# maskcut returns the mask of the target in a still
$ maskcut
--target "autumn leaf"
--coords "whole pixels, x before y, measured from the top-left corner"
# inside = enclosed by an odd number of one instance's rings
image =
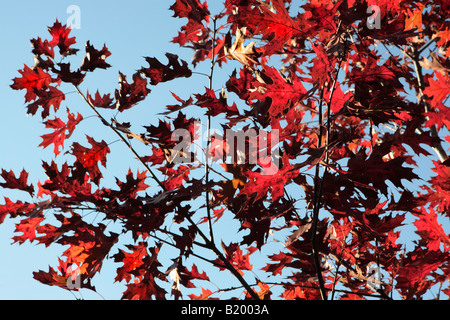
[[[69,37],[71,29],[66,26],[61,24],[57,19],[52,27],[48,27],[49,32],[53,39],[48,43],[53,47],[58,46],[60,54],[64,56],[76,53],[79,50],[70,48],[70,46],[76,43],[75,37]]]
[[[142,242],[135,246],[133,245],[126,245],[127,249],[132,251],[128,252],[121,250],[114,256],[114,262],[123,262],[123,266],[119,267],[117,270],[117,276],[115,277],[115,281],[119,281],[125,280],[126,282],[130,282],[132,277],[133,271],[135,270],[144,264],[143,258],[148,255],[145,243]]]
[[[417,233],[422,237],[421,243],[423,241],[429,250],[439,250],[441,243],[444,245],[444,249],[448,251],[450,248],[450,238],[444,230],[441,224],[439,224],[437,219],[438,217],[433,207],[428,210],[422,207],[421,212],[416,213],[412,213],[418,217],[418,218],[414,223],[417,229]]]
[[[45,55],[51,58],[54,58],[54,51],[53,47],[48,40],[44,40],[44,41],[39,37],[36,39],[32,39],[30,40],[32,44],[33,49],[32,52],[33,53],[37,55]]]
[[[36,238],[36,230],[39,225],[44,219],[43,213],[39,213],[36,217],[32,217],[21,220],[20,223],[16,224],[16,228],[15,232],[19,232],[23,233],[23,234],[19,236],[15,236],[12,238],[15,244],[17,242],[20,244],[24,243],[27,239],[31,242],[33,242]]]
[[[160,61],[155,58],[147,57],[144,59],[148,62],[149,66],[148,68],[141,68],[141,73],[146,77],[150,79],[150,85],[156,85],[161,82],[166,82],[180,77],[184,77],[188,78],[192,75],[192,71],[190,70],[186,61],[181,60],[181,65],[178,61],[178,56],[174,54],[166,53],[166,57],[168,58],[169,62],[167,65],[163,65]]]
[[[436,106],[444,100],[450,93],[450,77],[443,76],[440,72],[434,72],[435,77],[436,75],[437,80],[429,79],[429,86],[425,87],[424,94],[430,98],[431,98],[431,105]]]
[[[245,255],[242,250],[237,243],[231,243],[227,246],[222,240],[222,247],[225,253],[226,258],[230,261],[242,275],[244,270],[252,270],[253,266],[250,262],[250,255],[257,249],[253,247],[250,247]]]
[[[72,270],[72,266],[58,257],[59,264],[57,268],[57,271],[51,267],[49,267],[49,271],[47,272],[41,270],[37,272],[33,272],[33,278],[38,281],[44,284],[52,286],[56,286],[66,290],[74,290],[76,291],[82,288],[89,289],[95,291],[95,287],[91,285],[89,278],[84,281],[80,280],[77,284],[75,277],[81,276],[76,270]],[[75,286],[76,283],[79,287]]]
[[[210,290],[208,289],[204,289],[202,286],[202,291],[201,295],[190,294],[188,295],[191,300],[214,300],[209,297],[214,293]]]
[[[119,89],[115,89],[116,109],[121,112],[132,107],[139,102],[145,99],[151,90],[146,87],[147,83],[146,79],[142,78],[139,71],[133,74],[133,79],[132,83],[128,83],[125,75],[119,72]]]
[[[269,116],[271,119],[278,117],[286,111],[294,107],[307,97],[307,92],[300,78],[296,77],[291,79],[284,77],[278,70],[273,67],[266,66],[263,71],[263,74],[270,79],[263,83],[259,81],[254,81],[253,84],[254,88],[251,92],[249,98],[253,100],[254,99],[262,101],[269,99],[270,103],[269,110]]]
[[[57,75],[58,73],[58,80],[61,81],[73,84],[75,86],[77,86],[81,84],[85,77],[85,73],[84,73],[79,69],[76,71],[71,71],[70,68],[70,63],[58,63],[57,65],[61,68],[58,71],[55,67],[53,70]]]
[[[298,169],[296,170],[294,166],[290,165],[288,158],[285,154],[281,160],[283,165],[284,166],[273,174],[265,174],[261,172],[249,171],[244,172],[244,174],[248,179],[248,181],[240,191],[240,194],[244,194],[250,197],[255,194],[255,200],[262,199],[270,190],[272,201],[276,201],[284,195],[284,187],[293,179],[298,176]]]
[[[126,176],[126,182],[122,182],[116,178],[116,182],[120,189],[120,195],[119,199],[124,200],[131,197],[132,198],[136,197],[137,193],[141,191],[144,191],[150,186],[145,183],[147,177],[145,171],[140,173],[139,170],[134,178],[130,168]]]
[[[216,116],[223,113],[228,117],[239,115],[239,112],[235,103],[230,106],[227,103],[227,96],[223,89],[217,98],[214,91],[209,89],[210,88],[206,88],[206,93],[202,95],[197,93],[195,96],[197,100],[194,104],[198,106],[203,108],[207,108],[206,115]]]
[[[90,104],[91,104],[95,107],[100,108],[111,109],[115,109],[115,104],[113,104],[114,99],[110,97],[110,94],[107,94],[101,95],[98,90],[97,90],[93,98],[87,90],[86,97]]]
[[[405,299],[412,299],[415,295],[420,296],[433,284],[425,279],[433,271],[439,268],[439,267],[444,261],[448,261],[449,257],[448,253],[446,253],[439,251],[432,251],[417,249],[411,252],[404,258],[396,276],[397,284]]]
[[[177,0],[170,8],[174,13],[173,17],[182,18],[187,18],[188,20],[187,24],[181,27],[181,30],[178,34],[178,36],[173,38],[172,42],[178,43],[182,46],[189,42],[194,45],[201,43],[207,39],[208,35],[208,29],[204,25],[204,23],[208,23],[210,14],[206,0],[203,4],[198,0]]]
[[[38,214],[39,210],[39,206],[34,203],[29,203],[20,201],[12,202],[10,198],[4,197],[5,204],[0,205],[0,223],[2,223],[8,214],[11,218],[15,218],[18,216],[22,216]]]
[[[68,290],[70,290],[67,285],[68,281],[68,277],[66,277],[66,273],[67,267],[66,263],[62,260],[58,258],[59,264],[58,268],[61,274],[60,274],[51,267],[49,267],[49,271],[47,272],[41,270],[37,272],[33,272],[33,278],[42,283],[48,285],[52,286],[56,286]]]
[[[16,178],[13,171],[12,170],[8,172],[6,170],[2,169],[0,176],[6,181],[1,183],[0,184],[3,188],[16,189],[17,189],[28,192],[32,197],[34,193],[34,189],[33,185],[28,185],[27,182],[29,174],[23,169],[20,174],[18,178]]]
[[[45,148],[54,143],[54,154],[57,155],[61,152],[60,148],[64,149],[64,143],[66,139],[70,138],[75,129],[77,124],[81,122],[83,118],[81,114],[77,113],[77,117],[67,109],[68,118],[67,123],[63,122],[60,118],[56,118],[52,120],[48,120],[44,123],[48,129],[53,129],[55,130],[51,133],[41,136],[43,140],[39,146]]]
[[[106,69],[112,66],[104,61],[108,58],[111,54],[105,44],[101,50],[97,50],[91,45],[88,40],[86,43],[86,54],[81,65],[80,70],[85,71],[92,72],[97,68]]]
[[[23,76],[20,78],[14,78],[13,81],[14,82],[10,87],[15,90],[19,90],[26,89],[25,102],[29,102],[36,99],[37,97],[36,91],[40,90],[47,87],[50,83],[52,81],[51,76],[40,68],[36,68],[36,70],[32,70],[26,65],[24,65],[24,69],[18,72]]]
[[[99,142],[95,141],[92,137],[86,136],[87,140],[92,146],[92,148],[83,147],[83,146],[76,142],[72,144],[72,148],[70,152],[77,158],[77,162],[75,164],[77,168],[81,169],[82,172],[89,172],[90,178],[94,183],[98,184],[102,176],[98,166],[98,161],[106,168],[106,156],[110,151],[108,144],[104,141]]]
[[[245,28],[241,29],[237,29],[234,42],[231,44],[231,35],[228,33],[225,39],[224,51],[226,58],[232,60],[236,60],[240,62],[245,66],[250,66],[257,63],[256,59],[257,60],[260,55],[256,50],[256,42],[251,42],[244,47],[245,35]]]

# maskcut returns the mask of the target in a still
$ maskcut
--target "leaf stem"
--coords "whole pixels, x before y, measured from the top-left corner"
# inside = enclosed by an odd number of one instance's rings
[[[96,114],[100,119],[104,125],[108,126],[120,139],[130,150],[147,170],[150,174],[152,178],[156,181],[161,188],[165,189],[164,185],[150,168],[135,150],[132,146],[122,134],[111,124],[97,111],[95,107],[79,89],[77,85],[75,87],[77,91],[83,98],[90,107]]]

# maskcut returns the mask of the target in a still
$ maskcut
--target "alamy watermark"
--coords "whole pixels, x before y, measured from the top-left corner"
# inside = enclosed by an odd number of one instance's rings
[[[269,175],[277,173],[279,169],[279,130],[273,128],[270,132],[263,130],[258,130],[251,128],[238,130],[226,129],[221,132],[218,130],[210,130],[209,140],[206,130],[201,124],[201,122],[195,122],[195,128],[201,128],[193,134],[187,129],[181,128],[174,131],[171,136],[172,141],[177,142],[171,152],[172,162],[176,164],[183,163],[218,161],[218,163],[239,164],[256,164],[262,167],[261,173],[265,175]]]
[[[71,5],[67,7],[66,13],[70,15],[67,20],[66,23],[67,27],[72,29],[81,29],[81,11],[79,6],[75,5]]]
[[[77,290],[81,288],[82,281],[81,276],[81,275],[76,269],[72,274],[72,268],[70,265],[67,270],[67,274],[71,274],[67,279],[66,281],[66,285],[69,290]]]
[[[367,9],[366,14],[371,14],[367,19],[366,24],[367,28],[371,29],[381,29],[381,11],[378,5],[370,5]]]
[[[376,263],[372,262],[367,267],[367,285],[371,290],[376,291],[380,289],[381,289],[381,273],[380,269]]]

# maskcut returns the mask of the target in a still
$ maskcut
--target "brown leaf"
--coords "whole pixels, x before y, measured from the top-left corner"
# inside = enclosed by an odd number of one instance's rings
[[[286,247],[290,245],[294,242],[303,234],[309,230],[312,224],[312,222],[309,222],[305,224],[299,226],[297,230],[292,233],[287,240],[285,245]]]
[[[420,65],[426,69],[432,69],[435,71],[439,71],[443,76],[447,75],[450,71],[450,69],[447,68],[442,65],[439,60],[439,56],[434,52],[431,52],[430,55],[432,60],[431,61],[429,60],[425,57],[423,57],[423,61],[419,61]]]
[[[246,28],[236,29],[236,35],[235,40],[233,44],[231,44],[231,36],[229,32],[227,35],[225,41],[224,51],[227,58],[231,60],[236,60],[247,66],[251,63],[257,63],[256,60],[260,54],[257,52],[255,47],[256,43],[254,42],[249,43],[247,46],[244,46],[245,37],[244,34]]]

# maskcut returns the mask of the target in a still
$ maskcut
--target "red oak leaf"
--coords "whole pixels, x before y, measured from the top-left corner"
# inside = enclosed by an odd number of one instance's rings
[[[56,118],[53,120],[48,120],[44,123],[48,129],[53,129],[55,130],[51,133],[41,136],[43,140],[39,146],[42,146],[44,148],[48,147],[50,144],[54,144],[54,154],[57,155],[60,153],[60,147],[64,150],[64,143],[66,139],[70,138],[77,124],[81,122],[83,118],[81,114],[77,113],[77,117],[67,109],[68,117],[67,123],[64,123],[60,118]]]
[[[188,18],[200,22],[209,16],[210,12],[209,12],[206,0],[203,4],[198,0],[176,0],[175,4],[174,4],[169,8],[174,11],[174,16],[181,18]]]
[[[52,47],[58,46],[60,54],[64,56],[69,55],[75,53],[79,49],[71,49],[70,46],[76,43],[75,37],[68,38],[71,31],[72,30],[65,25],[62,25],[57,19],[52,27],[48,27],[48,30],[53,39],[49,42]]]
[[[231,15],[228,22],[234,22],[240,27],[247,27],[252,35],[261,34],[264,40],[268,40],[268,44],[259,49],[266,55],[270,55],[282,51],[285,44],[291,44],[291,39],[306,37],[310,34],[314,26],[310,21],[306,21],[305,15],[299,15],[295,18],[291,17],[288,10],[285,5],[284,1],[280,0],[275,0],[269,5],[259,3],[254,5],[239,5],[239,14],[235,14]]]
[[[105,234],[106,225],[100,223],[96,226],[86,223],[77,213],[72,213],[72,217],[68,219],[71,223],[71,229],[74,233],[69,233],[65,232],[56,242],[63,245],[69,245],[69,248],[64,251],[62,255],[67,256],[67,263],[74,263],[78,265],[78,271],[90,278],[100,271],[104,260],[112,247],[118,241],[118,234],[111,231],[109,236]]]
[[[16,178],[13,171],[12,170],[8,172],[3,169],[0,175],[5,181],[6,182],[0,183],[1,187],[12,189],[17,189],[28,192],[32,197],[34,193],[34,187],[33,185],[29,185],[27,184],[28,176],[30,174],[23,169],[20,174],[19,178]]]
[[[88,40],[86,43],[86,54],[81,65],[80,70],[83,71],[87,71],[92,72],[97,68],[106,69],[112,66],[104,61],[112,54],[104,44],[103,48],[101,50],[97,50],[91,45]]]
[[[429,85],[425,88],[424,93],[427,96],[431,98],[431,104],[433,107],[439,105],[450,93],[450,78],[443,75],[439,72],[434,72],[435,77],[436,75],[437,81],[432,78],[429,79]]]
[[[277,261],[277,263],[269,263],[264,267],[260,270],[263,270],[267,272],[271,272],[274,275],[280,274],[281,275],[286,264],[292,262],[293,258],[293,257],[282,252],[278,253],[280,254],[275,254],[270,256],[271,261]]]
[[[430,181],[431,186],[423,186],[422,188],[429,192],[424,196],[427,200],[433,207],[437,205],[437,210],[440,212],[446,213],[447,216],[450,216],[450,165],[448,161],[441,163],[433,160],[435,167],[431,169],[438,175],[431,178]]]
[[[15,244],[17,241],[19,244],[23,244],[27,239],[31,242],[33,242],[36,238],[36,231],[39,225],[44,219],[42,212],[40,212],[37,217],[32,217],[21,220],[20,223],[16,224],[16,228],[15,232],[22,232],[23,234],[19,236],[15,236],[12,238]]]
[[[181,186],[182,186],[184,181],[189,181],[189,174],[192,168],[192,166],[187,166],[181,165],[177,168],[179,169],[168,168],[166,167],[158,168],[163,174],[167,176],[167,179],[163,181],[163,183],[167,191],[173,190]]]
[[[298,176],[298,169],[290,165],[288,156],[284,154],[282,160],[283,167],[274,173],[272,174],[266,174],[263,172],[246,171],[244,174],[247,176],[248,180],[240,192],[241,194],[245,194],[249,197],[256,193],[255,201],[260,199],[266,195],[269,189],[271,190],[272,201],[276,201],[284,195],[284,186],[293,179]]]
[[[21,201],[14,202],[10,200],[11,199],[5,197],[5,204],[0,205],[0,223],[2,223],[8,214],[9,214],[11,218],[14,218],[20,215],[32,215],[37,214],[38,210],[38,205],[33,203],[24,203]]]
[[[45,55],[51,58],[54,58],[54,51],[53,46],[49,43],[48,39],[43,41],[39,36],[37,39],[33,39],[31,40],[32,46],[33,48],[32,53],[38,55]]]
[[[321,45],[314,46],[316,45],[311,44],[312,47],[317,56],[312,59],[313,65],[310,69],[311,73],[310,72],[311,77],[314,82],[318,81],[321,87],[324,86],[325,83],[330,81],[330,77],[332,72],[332,68],[325,48]]]
[[[63,100],[65,100],[65,94],[55,87],[51,86],[47,87],[48,91],[44,89],[37,92],[38,99],[34,102],[27,106],[27,114],[35,115],[40,105],[43,109],[41,115],[43,119],[47,118],[49,115],[51,106],[53,106],[53,110],[56,112],[59,108]]]
[[[257,248],[253,247],[248,248],[247,253],[244,255],[242,250],[237,243],[230,243],[227,247],[222,240],[222,247],[225,253],[227,260],[230,261],[237,270],[242,274],[243,274],[242,270],[252,270],[253,266],[250,262],[250,256]],[[221,263],[217,258],[216,262]]]
[[[85,73],[84,73],[79,69],[76,71],[71,71],[70,68],[70,63],[60,63],[56,64],[60,67],[60,71],[53,67],[53,71],[57,74],[58,74],[58,80],[60,80],[64,82],[73,84],[73,85],[77,86],[81,84],[85,77]]]
[[[198,94],[195,95],[196,99],[195,105],[208,109],[206,115],[216,116],[222,113],[225,113],[227,117],[231,117],[235,115],[239,115],[239,112],[235,103],[234,102],[232,106],[228,106],[227,102],[227,98],[225,93],[222,89],[222,91],[219,98],[217,98],[214,91],[206,88],[206,93],[202,95]]]
[[[119,72],[119,89],[115,89],[116,109],[121,112],[125,110],[130,108],[139,102],[145,99],[148,94],[150,93],[150,89],[147,88],[147,80],[141,77],[140,72],[135,73],[133,76],[133,83],[127,83],[126,76]]]
[[[114,262],[123,262],[123,266],[119,267],[117,270],[117,276],[115,277],[115,281],[119,281],[125,280],[126,282],[130,282],[134,271],[138,268],[141,267],[144,263],[143,259],[148,256],[147,247],[145,243],[141,242],[137,245],[125,245],[132,252],[126,252],[120,249],[118,253],[114,257]]]
[[[109,109],[115,109],[116,107],[113,103],[113,98],[110,97],[110,94],[101,95],[98,90],[95,94],[94,99],[90,94],[88,90],[86,96],[86,97],[90,104],[91,104],[95,107]]]
[[[24,65],[24,69],[18,72],[23,76],[20,78],[17,77],[13,79],[13,83],[10,87],[15,90],[19,90],[26,89],[25,102],[29,102],[36,99],[37,96],[36,91],[40,90],[47,87],[52,80],[50,75],[44,71],[40,68],[36,68],[35,70],[31,69],[26,65]]]
[[[105,141],[97,142],[92,138],[86,135],[88,141],[92,146],[92,148],[83,147],[77,142],[73,143],[71,152],[77,159],[75,166],[83,172],[88,172],[92,181],[97,185],[102,177],[101,173],[98,166],[98,161],[106,168],[106,156],[110,151],[108,145]]]
[[[422,237],[422,240],[429,250],[439,250],[441,242],[447,251],[450,247],[450,240],[449,235],[447,235],[442,226],[437,220],[438,216],[432,207],[428,210],[423,207],[419,213],[412,213],[419,218],[414,223],[417,229],[417,233]]]
[[[136,197],[136,196],[139,191],[144,191],[150,186],[144,183],[147,177],[145,171],[141,173],[137,172],[137,176],[138,177],[134,178],[130,168],[126,177],[127,181],[124,183],[117,179],[116,178],[117,184],[120,188],[120,193],[119,200],[123,201],[128,198],[132,198]]]
[[[208,23],[210,13],[206,1],[202,4],[197,0],[176,0],[176,3],[169,8],[174,11],[174,17],[183,18],[188,18],[188,23],[180,29],[183,31],[179,33],[177,37],[173,38],[172,42],[178,43],[183,47],[187,42],[191,42],[194,44],[203,42],[207,40],[209,35],[208,29],[203,24],[203,22]]]
[[[443,264],[448,262],[449,254],[439,251],[432,251],[416,248],[416,250],[409,253],[407,257],[402,261],[396,277],[397,282],[396,286],[401,292],[406,299],[412,299],[414,295],[421,296],[433,283],[425,278],[432,272],[437,269]]]
[[[69,290],[68,285],[67,287],[68,281],[68,277],[66,276],[67,270],[67,264],[62,260],[58,257],[59,264],[58,268],[61,274],[60,274],[51,267],[49,267],[49,271],[47,272],[41,270],[37,272],[33,272],[33,278],[44,284],[52,286],[56,286],[64,289]]]
[[[158,269],[161,265],[157,259],[161,244],[154,248],[150,248],[148,254],[143,259],[144,264],[138,267],[135,273],[134,282],[126,284],[127,290],[123,294],[122,299],[138,300],[150,300],[153,296],[157,299],[164,299],[166,292],[164,289],[159,286],[155,280],[159,277],[161,273]]]
[[[72,264],[66,261],[64,261],[59,258],[58,257],[59,265],[56,272],[52,267],[49,267],[49,271],[47,272],[41,270],[37,272],[33,272],[33,278],[44,284],[52,286],[56,286],[66,290],[78,290],[81,288],[86,288],[95,291],[95,288],[91,285],[89,277],[86,281],[81,281],[81,277],[78,284],[76,278],[81,276],[78,269],[72,270]]]
[[[444,125],[450,130],[450,107],[445,105],[441,103],[438,103],[434,105],[434,110],[431,112],[426,113],[427,117],[427,119],[425,125],[427,127],[431,127],[435,125],[437,130],[439,131]]]
[[[307,92],[300,79],[297,77],[290,79],[286,79],[275,67],[264,67],[264,75],[270,79],[263,83],[256,81],[253,83],[255,88],[250,95],[250,99],[255,99],[259,101],[263,101],[269,98],[271,99],[271,104],[269,108],[269,115],[271,118],[275,118],[281,114],[286,110],[288,110],[294,107],[306,97]]]
[[[201,295],[189,294],[188,297],[192,300],[216,300],[217,298],[214,299],[209,297],[214,293],[212,291],[208,289],[203,289],[205,288],[201,287],[202,291]]]
[[[169,62],[167,65],[163,65],[158,59],[149,57],[144,58],[149,64],[149,68],[141,68],[141,72],[148,78],[150,79],[150,85],[156,85],[161,82],[164,82],[172,80],[176,78],[183,77],[189,78],[192,74],[192,72],[189,68],[187,62],[181,59],[181,65],[178,61],[178,56],[174,54],[166,53],[166,57],[168,58]]]
[[[160,114],[169,114],[169,113],[183,109],[193,104],[193,100],[190,96],[188,100],[184,100],[182,99],[178,96],[175,93],[171,92],[172,96],[179,102],[182,104],[180,105],[168,105],[165,107],[169,110]]]
[[[377,60],[374,56],[369,56],[364,63],[366,63],[361,69],[357,68],[353,68],[351,72],[351,81],[356,82],[361,81],[368,82],[375,81],[379,81],[380,79],[391,80],[397,78],[393,71],[384,65],[380,66],[377,65]]]

